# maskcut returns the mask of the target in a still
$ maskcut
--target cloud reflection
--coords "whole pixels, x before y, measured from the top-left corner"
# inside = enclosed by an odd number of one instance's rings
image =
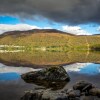
[[[0,63],[0,73],[7,73],[14,72],[19,74],[23,74],[31,71],[37,71],[41,69],[37,69],[26,67],[19,67],[7,66],[3,64]]]
[[[88,63],[75,63],[73,64],[72,64],[64,66],[64,68],[66,71],[67,72],[78,72],[79,73],[92,75],[99,74],[100,72],[100,64]]]

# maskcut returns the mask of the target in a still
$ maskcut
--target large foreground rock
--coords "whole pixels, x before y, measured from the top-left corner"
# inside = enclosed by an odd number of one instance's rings
[[[32,83],[39,85],[45,86],[47,88],[54,88],[58,89],[62,88],[67,84],[65,83],[69,82],[70,78],[69,76],[63,67],[50,67],[52,68],[47,68],[39,71],[26,73],[26,74],[21,75],[22,78],[25,82]]]

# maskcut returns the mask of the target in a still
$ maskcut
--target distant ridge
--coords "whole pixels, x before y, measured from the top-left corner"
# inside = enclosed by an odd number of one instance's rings
[[[37,33],[59,33],[69,35],[75,35],[70,33],[69,33],[58,30],[54,29],[31,29],[33,30],[21,31],[9,31],[2,34],[1,35],[1,36],[12,35],[25,35]]]

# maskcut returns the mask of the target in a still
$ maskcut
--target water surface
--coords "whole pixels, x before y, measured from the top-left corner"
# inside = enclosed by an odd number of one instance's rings
[[[69,75],[71,79],[69,83],[63,85],[62,89],[66,88],[70,88],[76,82],[80,80],[84,80],[92,83],[98,87],[100,88],[100,53],[98,52],[78,52],[73,51],[67,52],[50,52],[44,51],[46,52],[40,51],[42,52],[36,51],[34,52],[27,52],[29,53],[23,52],[4,52],[0,53],[0,90],[0,100],[20,100],[20,99],[25,93],[25,91],[34,90],[38,88],[45,88],[45,86],[38,85],[34,83],[27,83],[19,76],[25,73],[33,71],[37,71],[47,67],[58,66],[63,66],[63,67]]]

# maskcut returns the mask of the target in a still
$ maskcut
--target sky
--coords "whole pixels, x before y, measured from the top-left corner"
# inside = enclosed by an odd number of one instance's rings
[[[87,35],[95,34],[99,34],[100,30],[100,12],[99,14],[100,8],[100,0],[0,0],[0,34],[1,34],[7,31],[22,30],[28,30],[37,28],[38,29],[56,29],[70,33],[80,35],[88,34]]]

